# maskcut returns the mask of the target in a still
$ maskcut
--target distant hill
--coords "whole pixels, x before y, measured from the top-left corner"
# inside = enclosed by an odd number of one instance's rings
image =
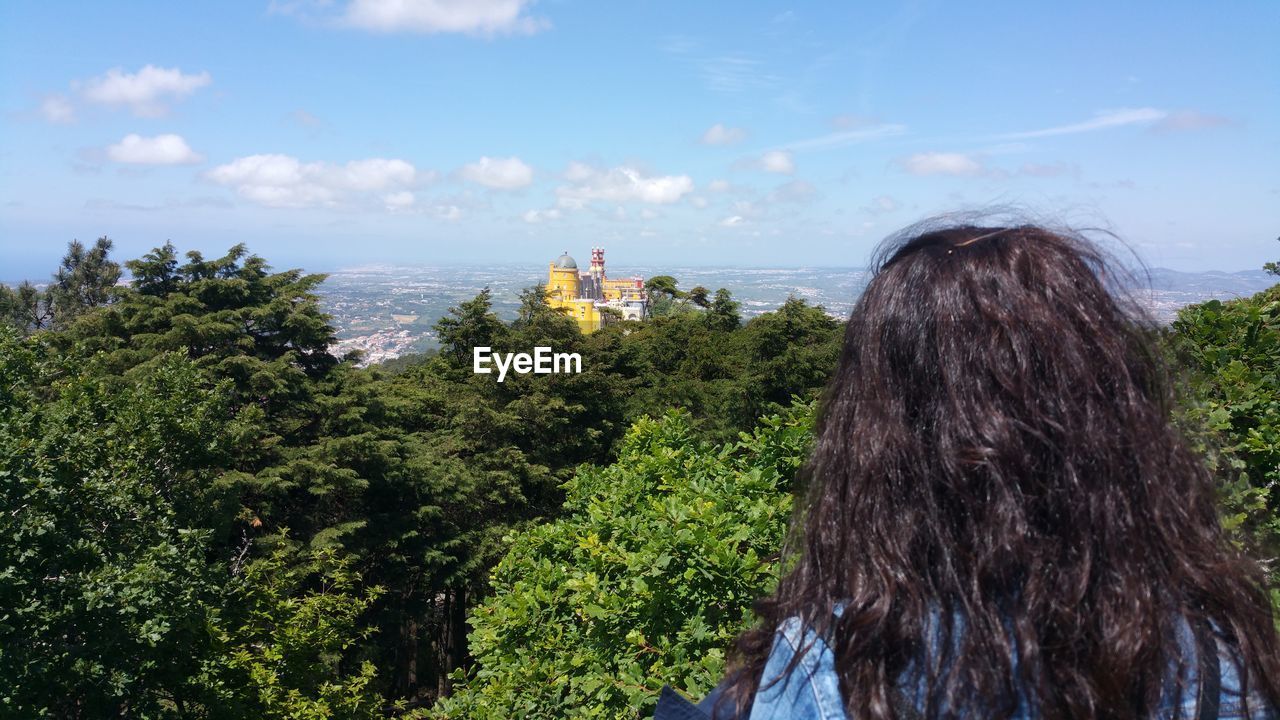
[[[432,326],[450,307],[470,298],[486,286],[492,290],[494,311],[508,321],[515,316],[520,290],[545,280],[546,268],[527,265],[390,266],[374,265],[333,271],[320,289],[326,311],[332,314],[344,349],[362,349],[370,363],[435,348]],[[611,277],[673,275],[683,290],[700,285],[712,290],[727,287],[741,304],[746,318],[778,308],[789,296],[796,296],[843,319],[850,312],[868,277],[865,268],[743,268],[631,266],[609,268]],[[1187,272],[1155,267],[1137,277],[1136,299],[1161,323],[1171,322],[1180,308],[1198,302],[1251,295],[1273,285],[1277,279],[1261,270]]]
[[[1217,293],[1232,292],[1241,295],[1251,295],[1277,283],[1280,279],[1261,270],[1247,270],[1232,272],[1213,270],[1197,272],[1187,272],[1163,268],[1154,268],[1149,271],[1150,281],[1153,287],[1184,292],[1196,292]]]

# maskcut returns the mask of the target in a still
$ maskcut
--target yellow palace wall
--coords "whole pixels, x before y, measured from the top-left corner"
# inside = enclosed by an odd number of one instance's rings
[[[603,326],[603,317],[591,299],[578,299],[581,287],[577,268],[558,268],[551,262],[546,289],[548,303],[552,308],[565,308],[569,316],[575,320],[581,332],[585,334],[593,332]]]

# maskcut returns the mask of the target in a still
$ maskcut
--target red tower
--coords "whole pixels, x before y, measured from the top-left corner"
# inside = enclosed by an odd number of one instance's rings
[[[590,272],[600,278],[604,278],[604,250],[600,247],[593,247],[591,251]]]

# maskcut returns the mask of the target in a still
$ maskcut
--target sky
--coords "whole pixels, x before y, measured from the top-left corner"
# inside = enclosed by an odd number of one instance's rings
[[[118,259],[134,258],[167,241],[212,257],[241,242],[276,266],[321,270],[375,263],[540,263],[602,245],[610,262],[624,265],[863,266],[881,238],[926,216],[1012,206],[1046,221],[1110,230],[1148,266],[1190,270],[1253,270],[1280,254],[1280,4],[1274,0],[1034,3],[495,0],[261,0],[107,3],[10,0],[0,5],[0,280],[47,278],[72,239],[113,238]]]

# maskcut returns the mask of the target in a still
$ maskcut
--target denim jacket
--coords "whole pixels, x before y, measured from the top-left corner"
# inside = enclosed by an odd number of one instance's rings
[[[828,645],[810,629],[802,638],[799,619],[790,619],[778,629],[748,720],[847,720],[834,665],[834,654]],[[1217,711],[1211,717],[1234,720],[1276,720],[1278,712],[1260,697],[1251,694],[1248,715],[1244,714],[1240,685],[1238,661],[1228,646],[1215,636],[1218,659],[1217,683],[1205,683],[1218,686]],[[1191,659],[1184,690],[1178,698],[1172,684],[1155,716],[1160,719],[1179,717],[1194,720],[1200,713],[1201,666],[1195,636],[1185,619],[1178,626],[1178,642],[1185,657]],[[922,677],[918,682],[905,684],[905,696],[920,708],[926,691]],[[1020,707],[1014,717],[1020,720],[1033,718],[1024,694],[1020,693]],[[798,649],[812,643],[790,675],[785,671]]]
[[[847,720],[834,662],[834,652],[811,628],[802,634],[800,621],[794,618],[783,623],[777,630],[758,690],[748,718],[726,718],[722,713],[715,713],[716,720]],[[1212,664],[1200,662],[1197,639],[1185,619],[1178,627],[1178,640],[1183,656],[1190,660],[1184,691],[1178,696],[1171,682],[1161,707],[1153,717],[1160,719],[1214,717],[1224,720],[1280,720],[1277,710],[1255,694],[1250,695],[1248,716],[1244,711],[1240,687],[1239,662],[1228,646],[1214,635],[1218,658],[1216,678]],[[670,688],[665,688],[654,720],[690,720],[711,718],[721,689],[717,688],[710,696],[696,706],[681,700]],[[915,675],[909,671],[900,679],[903,700],[922,709],[926,690],[923,677],[912,683],[908,678]],[[1208,669],[1203,687],[1218,687],[1216,697],[1207,698],[1201,706],[1201,668]],[[1019,708],[1014,717],[1020,720],[1033,718],[1024,694],[1020,691]],[[798,649],[807,646],[808,650],[789,674],[787,669]]]

